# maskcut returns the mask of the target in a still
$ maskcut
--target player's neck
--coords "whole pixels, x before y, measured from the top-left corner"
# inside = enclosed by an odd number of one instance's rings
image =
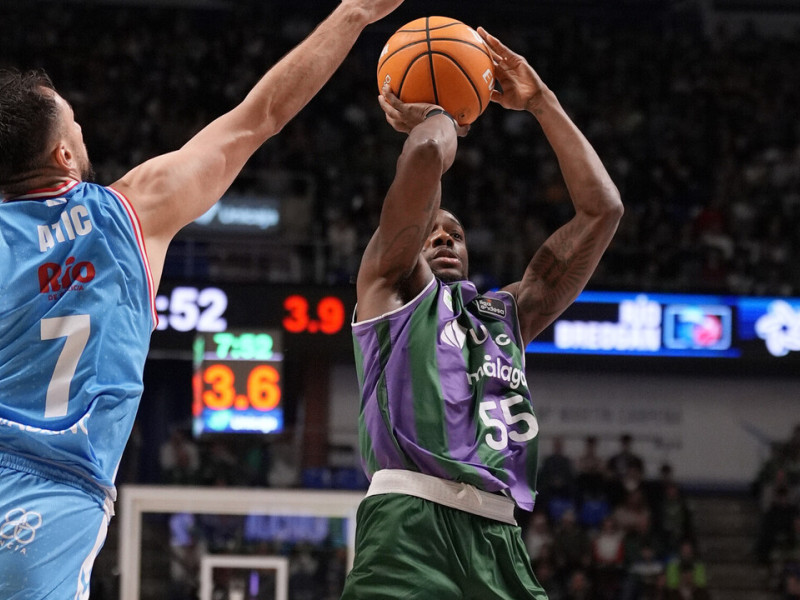
[[[66,174],[62,172],[56,173],[49,169],[42,169],[29,172],[13,179],[4,186],[3,197],[3,201],[11,201],[15,198],[29,193],[38,190],[54,189],[70,181],[78,179],[70,174]]]

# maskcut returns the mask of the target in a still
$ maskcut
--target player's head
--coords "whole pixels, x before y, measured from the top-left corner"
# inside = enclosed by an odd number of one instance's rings
[[[71,106],[56,92],[48,75],[40,70],[24,72],[13,70],[0,70],[0,192],[4,191],[18,183],[35,175],[49,172],[72,171],[84,179],[91,178],[92,172],[80,126],[76,123]]]
[[[439,209],[434,217],[430,233],[423,247],[422,254],[436,277],[446,283],[468,279],[468,255],[464,230],[461,223],[452,212],[444,209]]]

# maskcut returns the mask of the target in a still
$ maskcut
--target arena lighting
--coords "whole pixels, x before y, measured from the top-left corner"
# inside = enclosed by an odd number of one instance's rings
[[[229,194],[225,196],[216,203],[205,213],[188,226],[187,231],[203,231],[262,234],[266,231],[274,229],[280,224],[280,201],[275,198],[260,196],[246,196]]]

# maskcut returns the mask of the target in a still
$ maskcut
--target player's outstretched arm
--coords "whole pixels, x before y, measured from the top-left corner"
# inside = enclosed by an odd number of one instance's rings
[[[440,107],[430,104],[402,102],[384,85],[379,101],[389,123],[397,130],[409,134],[397,163],[396,174],[383,203],[379,224],[363,255],[357,279],[358,310],[357,319],[361,321],[378,316],[401,306],[422,289],[432,276],[430,269],[420,254],[441,201],[441,177],[453,163],[457,147],[457,135],[464,135],[469,128],[456,126],[454,120],[439,111],[431,112]]]
[[[141,221],[154,277],[160,277],[167,246],[177,231],[209,209],[226,191],[252,154],[268,139],[277,133],[307,104],[329,79],[344,59],[366,25],[383,17],[399,5],[404,0],[342,0],[335,10],[301,43],[286,55],[265,74],[240,104],[208,125],[178,150],[152,159],[135,168],[112,186],[128,197],[136,208]]]
[[[570,194],[576,213],[572,219],[552,234],[534,255],[520,281],[506,288],[516,295],[523,338],[526,345],[570,305],[586,285],[612,238],[623,213],[623,206],[617,189],[592,146],[562,108],[556,97],[522,56],[513,52],[480,27],[479,32],[488,45],[496,63],[496,75],[503,93],[494,91],[491,99],[509,109],[528,111],[536,117],[558,160],[564,181]]]

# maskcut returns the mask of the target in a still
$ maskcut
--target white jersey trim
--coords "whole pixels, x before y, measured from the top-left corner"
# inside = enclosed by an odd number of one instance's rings
[[[158,318],[155,305],[155,299],[156,293],[154,281],[145,244],[144,237],[139,219],[135,209],[128,199],[121,193],[110,187],[106,187],[111,193],[119,199],[130,220],[143,263],[146,275],[151,316],[152,324],[152,330],[155,330],[158,322]]]
[[[403,311],[405,309],[427,293],[436,280],[436,277],[432,275],[431,279],[415,297],[400,307],[391,311],[375,317],[361,321],[355,321],[357,310],[357,303],[354,309],[351,325],[355,328],[367,324],[376,322]]]

